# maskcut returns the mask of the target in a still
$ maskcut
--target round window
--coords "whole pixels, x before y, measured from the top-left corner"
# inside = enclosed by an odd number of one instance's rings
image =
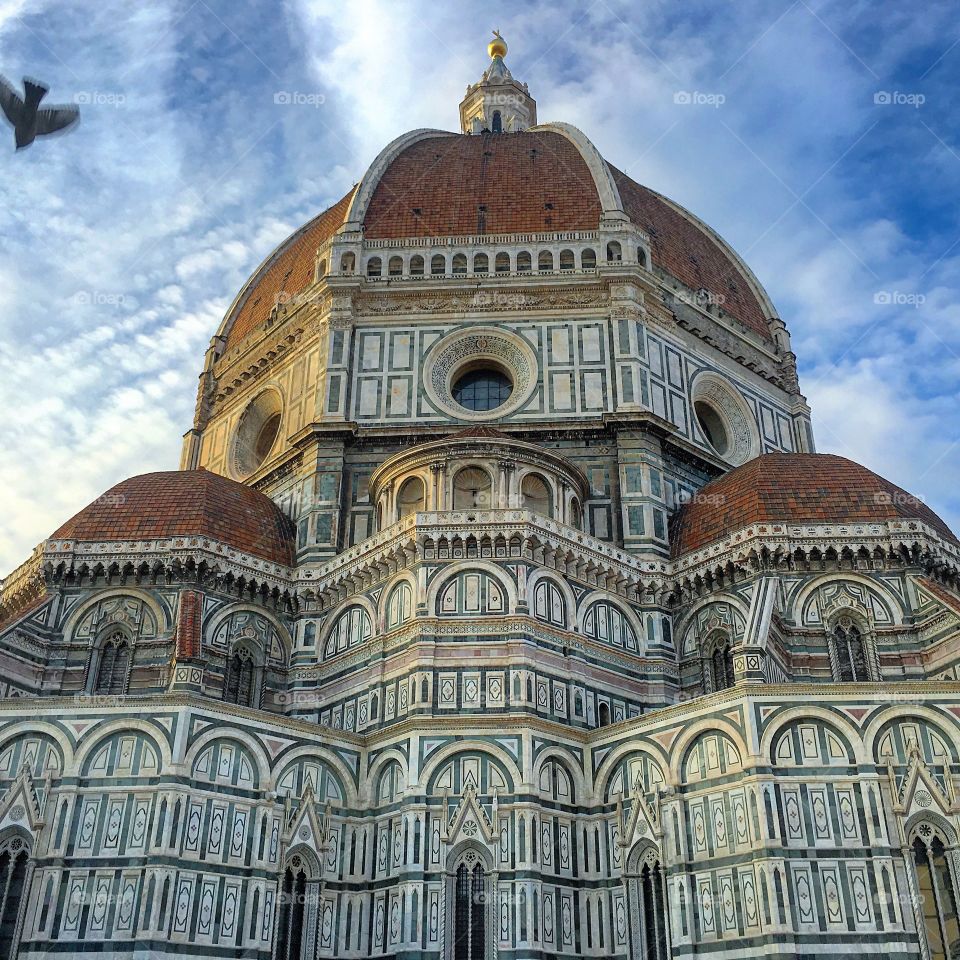
[[[261,394],[248,405],[241,417],[235,434],[233,456],[233,472],[237,477],[244,478],[259,468],[269,457],[274,448],[280,432],[282,417],[282,410],[279,396],[274,391],[270,390]]]
[[[461,406],[470,411],[480,412],[493,410],[503,405],[510,397],[513,392],[513,381],[500,369],[490,366],[485,366],[466,370],[454,382],[452,392],[454,400]]]
[[[709,443],[720,456],[724,456],[728,453],[730,445],[729,436],[726,425],[722,417],[714,407],[704,401],[698,401],[693,405],[699,427]]]
[[[280,413],[273,413],[264,423],[257,435],[254,447],[254,456],[258,463],[264,461],[272,449],[280,428],[281,418]]]

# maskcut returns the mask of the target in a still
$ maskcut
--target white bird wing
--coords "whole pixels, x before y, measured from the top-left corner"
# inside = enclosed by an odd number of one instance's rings
[[[25,103],[16,90],[5,77],[0,76],[0,107],[8,120],[11,124],[16,125],[23,107]]]
[[[40,135],[46,135],[64,129],[79,120],[79,109],[76,105],[66,104],[60,104],[41,109],[37,111],[36,133]]]

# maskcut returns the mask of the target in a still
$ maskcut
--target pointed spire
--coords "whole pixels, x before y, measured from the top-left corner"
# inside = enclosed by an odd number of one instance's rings
[[[536,124],[536,102],[530,95],[526,84],[516,81],[504,61],[508,49],[507,44],[498,30],[493,30],[494,38],[489,43],[487,49],[491,61],[478,82],[470,86],[460,106],[461,129],[464,134],[520,132]]]

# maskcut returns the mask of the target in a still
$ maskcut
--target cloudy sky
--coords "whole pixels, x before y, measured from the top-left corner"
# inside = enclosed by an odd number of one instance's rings
[[[31,74],[51,85],[50,101],[80,101],[81,127],[14,155],[12,130],[0,129],[0,574],[10,570],[62,521],[118,480],[143,471],[177,468],[181,435],[190,425],[203,353],[233,295],[262,258],[289,232],[344,193],[388,140],[416,126],[456,129],[458,99],[484,68],[490,27],[498,27],[511,45],[507,63],[537,98],[541,121],[566,120],[586,130],[604,155],[635,178],[685,204],[726,236],[755,269],[792,333],[820,450],[848,455],[912,490],[960,530],[958,385],[960,381],[960,119],[952,109],[960,74],[960,33],[954,4],[877,2],[810,0],[722,3],[623,0],[459,3],[358,0],[77,2],[0,0],[0,71],[14,81]],[[282,93],[301,93],[299,106],[275,102]]]

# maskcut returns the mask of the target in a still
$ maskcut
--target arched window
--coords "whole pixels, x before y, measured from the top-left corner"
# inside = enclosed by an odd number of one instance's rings
[[[521,499],[523,508],[548,517],[553,517],[552,494],[550,488],[544,479],[536,474],[526,474],[521,483]]]
[[[554,262],[552,252],[544,250],[539,253],[538,258],[538,270],[543,271],[552,271]]]
[[[532,268],[532,257],[529,251],[521,251],[517,256],[517,272],[531,272]]]
[[[510,273],[510,257],[506,252],[502,252],[495,255],[495,273]]]
[[[354,605],[343,611],[338,617],[325,643],[324,654],[325,659],[333,656],[368,639],[372,633],[372,626],[370,616],[364,608],[358,605]]]
[[[705,651],[704,674],[704,688],[705,692],[719,691],[733,686],[735,682],[730,641],[728,637],[722,635],[706,646]]]
[[[639,885],[641,922],[640,926],[642,943],[640,955],[646,960],[667,960],[667,936],[666,931],[667,915],[664,901],[662,872],[659,862],[644,864],[640,872]]]
[[[397,495],[397,507],[398,519],[403,519],[408,516],[424,511],[425,497],[425,489],[421,477],[409,477],[401,486]]]
[[[478,467],[467,467],[459,472],[454,479],[453,488],[453,509],[490,509],[492,502],[492,484],[490,476],[486,471]]]
[[[483,866],[475,856],[470,856],[457,868],[454,880],[454,920],[453,957],[457,960],[484,960],[486,936],[485,907],[486,902],[485,887],[485,872]]]
[[[227,659],[224,677],[223,698],[225,702],[248,706],[254,705],[253,701],[255,689],[255,665],[253,656],[248,648],[241,646],[236,646],[231,654]]]
[[[17,835],[6,840],[0,847],[0,957],[10,957],[13,953],[14,939],[22,904],[26,871],[29,855],[29,849],[26,841]]]
[[[557,584],[547,577],[538,581],[534,589],[534,614],[537,619],[562,627],[566,627],[566,606],[563,594]]]
[[[620,243],[616,241],[610,241],[607,246],[607,258],[608,262],[618,262],[622,260],[622,252]]]
[[[631,622],[618,606],[605,600],[597,600],[587,609],[583,619],[583,633],[596,640],[639,652],[638,638]]]
[[[842,618],[835,626],[831,634],[832,657],[835,679],[842,682],[864,681],[870,679],[864,638],[857,626],[846,618]]]
[[[411,257],[410,264],[410,272],[411,276],[423,276],[425,268],[424,263],[424,258],[418,254]]]
[[[340,272],[346,274],[352,274],[355,269],[355,257],[353,253],[347,252],[342,255],[340,263]]]
[[[312,647],[316,641],[316,623],[313,621],[307,621],[304,628],[303,641],[303,645],[306,647]]]
[[[452,271],[454,275],[465,275],[467,272],[467,260],[465,254],[459,253],[453,256],[453,260]]]
[[[278,960],[301,960],[304,942],[307,877],[301,858],[294,856],[284,873],[275,956]]]
[[[610,710],[609,706],[605,701],[598,704],[598,711],[597,715],[598,721],[598,726],[605,726],[610,724]]]
[[[595,269],[597,261],[596,253],[592,248],[587,248],[581,252],[581,265],[582,269]]]
[[[431,274],[435,276],[442,276],[446,274],[446,262],[444,256],[438,254],[431,257]]]
[[[502,133],[502,117],[500,111],[494,111],[492,118],[492,133]]]
[[[123,633],[117,632],[108,637],[101,647],[98,664],[94,692],[101,694],[117,695],[126,693],[130,661],[130,645]]]
[[[475,255],[473,263],[473,269],[475,274],[487,274],[489,271],[489,259],[486,253],[479,253]]]
[[[388,266],[388,275],[391,277],[397,277],[402,276],[403,270],[403,259],[399,256],[394,256],[389,259]]]
[[[561,271],[575,269],[575,256],[572,250],[566,249],[560,252],[559,261],[559,266]]]
[[[960,928],[958,924],[956,890],[944,843],[932,825],[922,822],[912,846],[913,858],[930,960],[951,960],[959,955],[960,939]]]
[[[408,582],[402,582],[394,588],[389,597],[387,607],[387,627],[391,629],[403,623],[412,616],[412,588]]]
[[[642,266],[646,266],[647,262],[646,254],[643,248],[639,246],[637,253],[637,257],[638,263]]]
[[[570,525],[578,528],[582,528],[582,511],[579,500],[577,498],[573,498],[570,503]]]
[[[367,276],[371,278],[382,276],[382,261],[380,257],[372,257],[367,262]]]

